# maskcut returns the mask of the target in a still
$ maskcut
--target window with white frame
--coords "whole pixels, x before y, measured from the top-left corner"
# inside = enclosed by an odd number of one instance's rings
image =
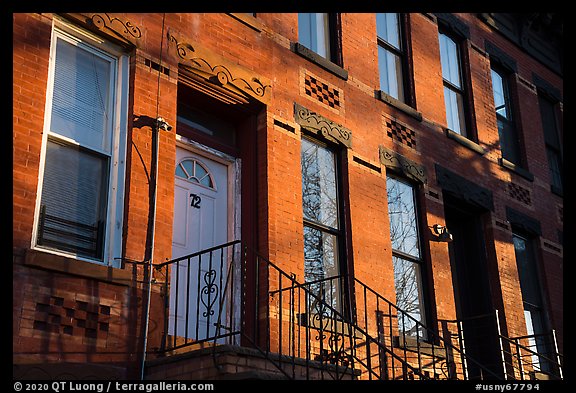
[[[52,37],[43,147],[34,242],[35,247],[87,260],[113,265],[116,257],[120,257],[121,245],[121,221],[122,215],[127,105],[127,59],[117,48],[97,37],[76,27],[71,28],[67,23],[55,21]]]

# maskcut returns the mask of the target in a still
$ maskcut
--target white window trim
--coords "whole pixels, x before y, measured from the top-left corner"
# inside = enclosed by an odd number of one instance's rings
[[[112,267],[121,267],[124,199],[124,187],[126,171],[126,155],[128,116],[129,70],[129,56],[122,52],[119,48],[108,43],[91,33],[69,23],[59,18],[53,20],[50,54],[49,70],[46,95],[45,113],[35,208],[34,223],[31,242],[31,249]],[[105,237],[103,247],[103,257],[102,261],[77,255],[70,252],[47,248],[37,245],[37,240],[47,144],[49,135],[56,136],[60,139],[71,143],[78,144],[68,138],[50,132],[52,102],[54,79],[56,43],[58,38],[88,46],[95,52],[99,51],[116,59],[116,66],[115,73],[116,85],[114,90],[113,111],[112,143],[111,152],[107,153],[110,157],[110,166],[108,190],[108,200]]]

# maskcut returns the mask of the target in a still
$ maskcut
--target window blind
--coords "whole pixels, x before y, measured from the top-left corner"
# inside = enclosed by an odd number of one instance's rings
[[[111,76],[111,60],[58,38],[56,50],[53,97],[52,104],[51,131],[70,138],[84,146],[109,153],[111,149],[111,90],[110,86]]]

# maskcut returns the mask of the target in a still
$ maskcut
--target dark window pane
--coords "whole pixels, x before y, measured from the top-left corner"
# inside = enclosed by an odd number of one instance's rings
[[[547,156],[549,167],[550,175],[552,180],[552,184],[561,190],[562,190],[563,186],[562,175],[561,160],[559,152],[547,146]]]
[[[513,240],[517,265],[523,301],[533,306],[541,307],[542,303],[540,291],[540,286],[537,269],[535,263],[534,257],[530,242],[521,237],[514,235]]]
[[[544,131],[545,140],[546,144],[554,147],[560,149],[559,133],[558,126],[556,118],[555,107],[554,103],[540,95],[539,100],[539,106],[541,112],[542,124]]]
[[[502,153],[503,158],[511,162],[516,164],[520,164],[520,155],[519,144],[515,128],[513,123],[497,115],[497,121],[499,134],[500,146]]]
[[[236,141],[236,130],[234,124],[221,117],[201,110],[190,105],[183,99],[178,99],[177,118],[178,122],[182,123],[194,129],[210,136],[219,141],[231,146],[234,146]]]
[[[524,314],[526,325],[528,335],[540,335],[546,332],[545,318],[543,312],[543,306],[539,276],[534,253],[532,241],[515,234],[514,233],[513,240],[518,272],[520,281],[524,310]],[[547,354],[546,342],[542,337],[531,337],[527,339],[530,350],[542,354]],[[549,366],[545,360],[536,355],[530,357],[534,368],[544,371],[548,370]]]
[[[542,124],[544,131],[544,136],[546,147],[550,174],[552,185],[562,190],[563,186],[562,175],[562,147],[560,143],[560,137],[556,115],[555,103],[542,96],[539,96],[539,105],[541,113]]]

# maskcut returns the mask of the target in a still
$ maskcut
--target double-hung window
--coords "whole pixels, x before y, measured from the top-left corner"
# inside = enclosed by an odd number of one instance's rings
[[[335,15],[326,13],[298,13],[298,27],[299,43],[326,59],[335,63],[338,63],[337,49],[335,43]]]
[[[545,315],[542,298],[540,281],[534,253],[534,245],[532,240],[517,233],[513,233],[513,240],[521,290],[527,332],[530,337],[528,339],[530,350],[536,353],[532,355],[532,366],[539,371],[548,371],[548,366],[537,354],[547,354],[546,343],[542,336],[547,331]]]
[[[439,39],[440,53],[444,90],[444,95],[446,114],[447,127],[451,130],[463,136],[468,137],[467,133],[465,107],[465,92],[462,71],[462,66],[460,49],[458,44],[453,38],[439,31]]]
[[[496,112],[501,152],[503,158],[517,165],[521,165],[521,159],[519,141],[518,136],[514,122],[513,117],[510,95],[510,91],[508,75],[500,69],[496,67],[492,67],[491,71],[491,75],[495,108]]]
[[[396,13],[376,13],[378,52],[378,59],[380,83],[380,90],[400,101],[405,102],[404,74],[405,50],[403,42],[400,15]]]
[[[408,336],[419,336],[426,339],[426,333],[420,324],[426,325],[424,293],[422,274],[423,257],[420,244],[417,214],[416,193],[414,188],[411,184],[396,177],[388,176],[386,180],[387,184],[387,196],[391,238],[395,288],[396,294],[396,304],[404,313],[398,314],[398,322],[399,330]]]
[[[310,305],[312,313],[324,314],[321,303],[325,302],[338,311],[342,311],[342,294],[340,271],[340,258],[343,241],[340,214],[340,188],[338,184],[337,154],[327,146],[307,138],[302,138],[301,153],[304,237],[305,280],[309,285],[313,298]]]
[[[65,23],[56,23],[63,26],[53,28],[49,83],[47,91],[47,100],[41,172],[37,205],[37,223],[35,227],[34,246],[82,259],[114,265],[114,258],[121,256],[121,219],[122,215],[127,92],[127,59],[114,47],[88,32],[83,33],[79,28],[69,29]]]
[[[563,191],[562,158],[562,148],[560,140],[560,133],[556,111],[555,103],[540,93],[539,98],[539,104],[544,132],[544,137],[552,188],[554,190],[561,193]]]

